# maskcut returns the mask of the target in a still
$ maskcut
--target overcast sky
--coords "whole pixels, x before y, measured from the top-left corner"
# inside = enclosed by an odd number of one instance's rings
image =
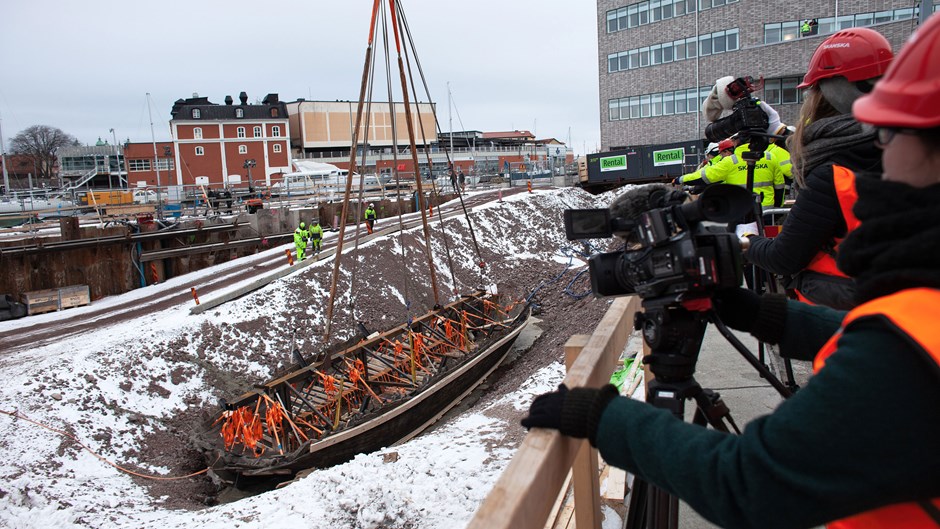
[[[174,100],[198,94],[223,105],[225,96],[247,92],[251,103],[269,93],[278,93],[282,100],[357,100],[367,43],[372,0],[283,0],[278,2],[201,0],[149,2],[102,0],[18,0],[5,2],[0,17],[0,113],[4,142],[30,125],[49,125],[63,129],[85,144],[94,144],[99,137],[113,143],[113,128],[119,141],[152,141],[147,92],[156,140],[168,140],[170,112]],[[538,138],[554,137],[570,143],[576,153],[594,152],[599,145],[599,121],[596,12],[594,2],[563,0],[478,0],[471,2],[447,0],[403,0],[402,5],[443,131],[449,131],[447,83],[454,103],[453,130],[531,130]],[[387,101],[383,51],[378,51],[374,99]],[[396,55],[392,46],[392,68],[396,102],[401,100]],[[427,100],[419,83],[419,100]]]

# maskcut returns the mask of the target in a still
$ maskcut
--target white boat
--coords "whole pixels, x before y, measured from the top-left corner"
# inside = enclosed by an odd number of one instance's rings
[[[330,164],[305,160],[292,160],[294,172],[284,174],[282,181],[272,185],[270,193],[280,195],[305,195],[326,193],[331,195],[344,192],[349,171]],[[384,175],[380,178],[373,174],[369,174],[362,177],[356,172],[353,178],[353,189],[358,190],[361,180],[365,191],[380,191],[384,185],[388,183],[391,175]]]

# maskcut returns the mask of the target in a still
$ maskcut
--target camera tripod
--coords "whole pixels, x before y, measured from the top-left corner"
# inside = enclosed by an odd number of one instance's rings
[[[676,296],[665,299],[643,300],[644,313],[637,313],[634,327],[641,331],[652,352],[643,359],[656,378],[648,384],[646,401],[656,407],[668,410],[681,420],[685,420],[685,401],[694,399],[697,407],[691,423],[703,426],[710,425],[718,431],[729,432],[728,424],[735,433],[740,434],[727,406],[718,393],[701,387],[693,376],[707,325],[711,321],[725,338],[785,399],[793,393],[754,356],[720,320],[707,299],[682,303]],[[678,525],[678,498],[636,476],[632,488],[626,529],[676,529]]]
[[[755,222],[759,233],[762,237],[765,232],[764,227],[761,195],[754,194],[754,174],[756,162],[762,159],[769,146],[769,138],[780,138],[760,131],[749,131],[749,149],[741,154],[747,167],[746,189],[754,196],[754,211],[745,218],[743,222]],[[777,293],[777,286],[775,278],[770,272],[760,269],[755,265],[747,265],[746,270],[749,274],[747,283],[749,288],[759,295],[764,292]],[[783,357],[783,363],[787,387],[795,392],[799,387],[795,379],[791,360]],[[767,344],[758,341],[758,357],[761,363],[765,363]]]

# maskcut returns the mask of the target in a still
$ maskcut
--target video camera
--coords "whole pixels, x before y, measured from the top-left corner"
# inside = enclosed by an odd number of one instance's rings
[[[759,105],[759,100],[751,95],[755,90],[759,90],[762,86],[762,80],[756,83],[752,77],[737,78],[728,85],[724,92],[734,101],[732,108],[732,114],[708,124],[705,129],[705,137],[712,142],[718,142],[742,131],[746,133],[766,133],[770,124],[768,115]]]
[[[659,184],[638,187],[622,195],[607,209],[569,209],[563,213],[568,240],[606,238],[616,235],[623,237],[634,249],[597,254],[588,259],[592,290],[597,297],[628,295],[635,293],[645,300],[660,299],[667,304],[687,297],[706,297],[717,288],[738,286],[741,282],[742,260],[738,239],[723,226],[704,226],[701,221],[726,223],[740,219],[752,206],[751,194],[738,186],[720,185],[709,186],[696,201],[686,202],[688,195]]]

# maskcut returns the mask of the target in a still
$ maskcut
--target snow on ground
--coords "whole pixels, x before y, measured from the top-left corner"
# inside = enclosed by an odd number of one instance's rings
[[[10,354],[1,353],[0,424],[0,527],[160,528],[221,527],[263,528],[289,523],[315,527],[459,527],[466,524],[509,460],[521,436],[517,418],[535,395],[555,388],[563,376],[560,347],[568,329],[560,329],[543,345],[547,359],[500,397],[486,401],[432,431],[381,453],[361,455],[348,463],[315,472],[286,487],[223,505],[200,508],[197,488],[184,489],[190,497],[183,498],[169,485],[163,489],[119,471],[82,448],[76,439],[106,459],[144,474],[180,476],[205,467],[182,447],[204,411],[213,409],[220,397],[235,395],[289,364],[288,352],[295,343],[304,351],[317,346],[323,326],[332,262],[324,260],[250,294],[195,317],[189,314],[190,303],[147,316],[130,323],[109,325],[105,320],[98,331],[64,339],[58,343]],[[569,265],[584,265],[564,236],[561,209],[605,206],[612,197],[595,197],[570,188],[517,194],[476,208],[470,213],[481,255],[477,255],[464,217],[447,219],[451,259],[447,258],[437,218],[432,220],[432,248],[445,303],[451,292],[493,286],[525,295]],[[420,230],[408,230],[347,249],[336,306],[335,339],[350,337],[354,321],[362,321],[372,330],[390,327],[431,306]],[[543,300],[546,312],[554,307],[565,314],[559,321],[583,333],[572,307],[585,307],[591,301],[563,301]],[[207,277],[234,262],[169,281],[181,284],[195,277]],[[140,297],[140,291],[95,302],[96,307]],[[12,411],[72,436],[74,440],[11,415]],[[53,326],[57,316],[70,316],[80,309],[38,316]],[[398,460],[385,463],[382,453],[398,452]],[[605,308],[600,300],[590,307],[596,316]],[[487,264],[482,277],[478,265],[481,258]]]

